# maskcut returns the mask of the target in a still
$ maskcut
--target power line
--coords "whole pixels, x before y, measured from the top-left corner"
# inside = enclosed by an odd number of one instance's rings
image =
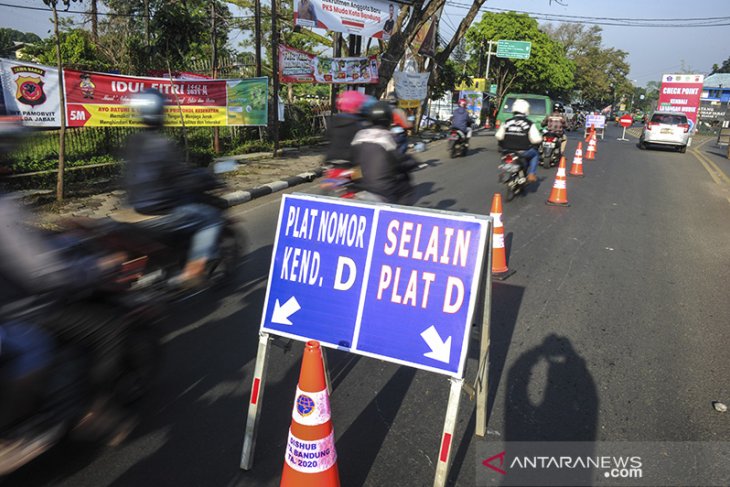
[[[144,13],[129,13],[107,12],[97,12],[97,15],[101,16],[116,17],[141,18],[147,17]],[[48,8],[2,3],[0,3],[0,7],[9,7],[18,9],[27,10],[50,12],[53,10]],[[89,15],[89,12],[81,10],[75,10],[57,9],[58,14],[72,14]],[[230,19],[248,19],[253,18],[253,16],[231,16]]]
[[[554,14],[506,9],[482,7],[479,12],[493,12],[497,13],[508,12],[512,12],[529,15],[538,20],[542,20],[569,23],[580,23],[593,25],[612,26],[635,27],[673,27],[680,28],[703,27],[715,27],[730,26],[730,17],[696,18],[689,18],[685,19],[677,18],[654,18],[646,19],[630,18],[608,17],[591,17],[570,15]],[[470,9],[472,5],[448,1],[447,0],[446,5],[463,9]]]

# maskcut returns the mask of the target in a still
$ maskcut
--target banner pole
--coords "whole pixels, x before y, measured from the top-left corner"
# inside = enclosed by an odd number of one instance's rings
[[[272,18],[271,22],[272,30],[272,89],[273,87],[272,104],[273,108],[272,121],[273,155],[274,159],[278,156],[279,146],[279,59],[279,37],[277,15],[278,17],[277,6],[278,0],[272,0],[271,5],[271,14]]]

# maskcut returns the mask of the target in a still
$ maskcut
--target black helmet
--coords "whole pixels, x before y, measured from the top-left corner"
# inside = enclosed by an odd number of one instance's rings
[[[555,102],[553,106],[553,111],[555,112],[564,113],[564,108],[562,103],[558,102]]]
[[[393,110],[390,104],[386,101],[379,101],[370,108],[368,115],[368,119],[374,126],[389,127],[392,122],[392,116]]]
[[[164,117],[164,108],[166,104],[166,99],[159,90],[150,88],[141,93],[134,96],[131,101],[131,106],[133,110],[142,122],[144,124],[149,126],[158,127],[163,125]]]

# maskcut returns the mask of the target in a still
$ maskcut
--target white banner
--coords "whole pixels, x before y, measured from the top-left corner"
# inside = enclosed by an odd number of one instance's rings
[[[399,100],[423,100],[427,97],[428,87],[428,82],[430,73],[409,73],[397,71],[393,74],[395,84],[396,94]]]
[[[58,79],[58,70],[51,68],[17,60],[0,59],[0,78],[2,85],[2,94],[6,115],[21,116],[26,126],[52,127],[60,127],[60,103]]]
[[[315,27],[337,32],[387,40],[395,31],[399,11],[399,7],[397,3],[380,0],[294,0],[294,26]]]

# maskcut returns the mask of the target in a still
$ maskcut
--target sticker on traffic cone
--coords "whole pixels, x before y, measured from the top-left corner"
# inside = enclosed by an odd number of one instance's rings
[[[584,175],[583,171],[582,156],[582,142],[579,142],[569,174],[573,176],[583,177]]]
[[[586,159],[589,160],[593,160],[595,159],[596,149],[596,145],[595,134],[590,140],[588,143],[588,146],[586,155]]]
[[[292,415],[292,420],[287,441],[283,471],[280,485],[288,487],[340,487],[333,428],[331,421],[331,412],[324,372],[324,366],[319,342],[311,340],[307,343],[304,350],[299,382],[296,393]]]
[[[561,157],[555,181],[549,198],[545,203],[549,205],[560,206],[569,206],[567,198],[566,169],[565,157]]]
[[[504,280],[515,272],[510,272],[507,265],[504,232],[504,228],[502,220],[502,201],[500,193],[494,193],[490,214],[493,219],[494,224],[492,240],[492,247],[493,251],[492,258],[492,276],[499,280]]]
[[[596,135],[594,132],[592,139],[593,145],[594,159],[597,154],[598,150],[597,151],[598,145],[598,140]]]

